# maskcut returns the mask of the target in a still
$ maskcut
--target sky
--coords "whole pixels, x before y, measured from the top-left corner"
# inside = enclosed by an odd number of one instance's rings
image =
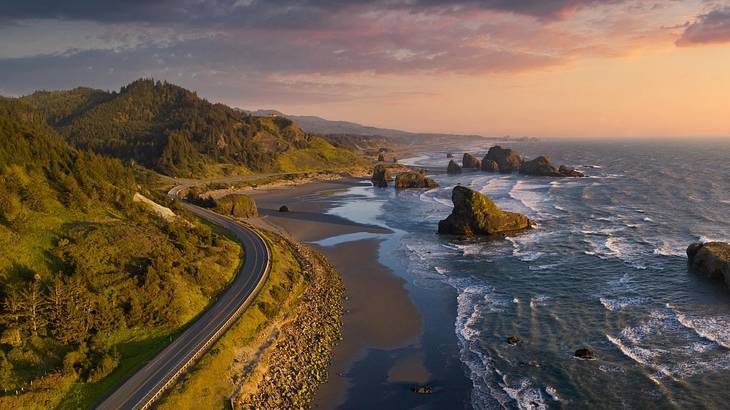
[[[549,137],[730,137],[730,0],[241,0],[21,0],[0,1],[0,95],[18,96],[40,89],[65,89],[84,86],[115,90],[141,76],[163,80],[190,88],[209,100],[247,109],[275,109],[292,114],[309,115],[413,131]]]

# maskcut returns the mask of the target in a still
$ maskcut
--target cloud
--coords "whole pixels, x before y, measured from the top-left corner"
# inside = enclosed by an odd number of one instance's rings
[[[677,46],[681,47],[706,44],[730,42],[730,7],[725,7],[710,11],[709,13],[698,16],[696,20],[689,24],[676,42]]]

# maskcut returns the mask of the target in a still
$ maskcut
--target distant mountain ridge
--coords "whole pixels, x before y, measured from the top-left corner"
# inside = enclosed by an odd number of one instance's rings
[[[274,110],[265,110],[246,111],[252,115],[257,116],[267,116],[274,115],[288,118],[296,122],[303,130],[307,132],[325,135],[334,134],[343,134],[367,136],[380,136],[408,142],[414,142],[445,138],[460,139],[490,139],[479,135],[455,134],[431,133],[419,133],[386,128],[382,128],[362,125],[357,123],[346,121],[329,120],[316,116],[308,116],[290,115]]]

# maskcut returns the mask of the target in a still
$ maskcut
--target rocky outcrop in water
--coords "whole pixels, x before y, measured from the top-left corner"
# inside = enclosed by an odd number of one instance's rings
[[[554,166],[552,164],[549,157],[545,156],[540,156],[531,160],[523,162],[519,170],[520,174],[536,176],[561,176],[558,171],[558,169]]]
[[[481,161],[471,154],[467,153],[463,153],[462,165],[464,169],[480,169],[481,165]]]
[[[576,350],[574,354],[575,357],[578,358],[586,360],[590,360],[594,359],[594,355],[593,351],[587,348],[579,348],[581,349]]]
[[[511,173],[519,170],[522,163],[522,159],[517,152],[509,148],[505,149],[500,146],[492,146],[482,160],[482,163],[489,161],[493,161],[497,164],[499,173]]]
[[[379,164],[374,167],[372,176],[371,181],[375,187],[387,187],[392,178],[388,169],[382,164]]]
[[[585,175],[581,172],[578,171],[571,167],[569,167],[565,165],[561,165],[558,170],[559,173],[564,176],[569,177],[584,177]]]
[[[384,154],[380,153],[378,156],[377,160],[380,162],[386,161],[385,160]]]
[[[446,219],[439,222],[438,229],[438,234],[449,234],[466,236],[479,235],[490,235],[506,233],[527,229],[531,227],[531,222],[525,215],[504,211],[498,208],[486,195],[463,186],[457,186],[453,189],[452,196],[454,207],[452,212]]]
[[[499,166],[497,162],[493,160],[489,160],[485,158],[481,163],[481,170],[485,172],[500,172]]]
[[[453,158],[453,154],[449,152],[449,153],[446,154],[446,158]]]
[[[546,156],[540,156],[535,159],[523,162],[519,170],[520,174],[535,176],[566,177],[583,177],[583,174],[567,166],[563,165],[557,168],[552,164],[550,158]]]
[[[462,167],[458,165],[459,164],[452,160],[448,163],[447,170],[447,174],[453,175],[456,174],[461,174],[462,172]]]
[[[687,249],[688,262],[692,269],[710,278],[716,278],[723,279],[726,285],[730,286],[730,244],[722,242],[713,242],[701,243],[697,242],[691,244]]]
[[[439,186],[433,179],[426,177],[423,173],[417,172],[405,172],[397,175],[395,181],[395,188],[398,189],[421,188],[434,188]]]

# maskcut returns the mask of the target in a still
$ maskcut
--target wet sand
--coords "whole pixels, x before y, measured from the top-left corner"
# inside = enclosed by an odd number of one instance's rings
[[[406,288],[404,280],[378,261],[378,250],[381,240],[372,238],[344,243],[332,246],[314,246],[329,259],[341,275],[347,290],[348,300],[343,304],[346,310],[343,320],[343,340],[337,345],[329,371],[328,381],[320,387],[314,402],[315,408],[335,408],[345,403],[351,382],[353,364],[366,355],[369,350],[392,351],[418,345],[422,331],[422,319]],[[245,192],[256,200],[260,215],[256,223],[265,227],[273,228],[300,241],[311,242],[339,235],[363,232],[378,234],[390,234],[389,230],[382,227],[358,224],[337,216],[326,214],[326,210],[335,205],[330,196],[332,192],[344,190],[354,185],[358,181],[351,179],[337,181],[317,182],[299,186]],[[385,363],[388,383],[396,385],[425,383],[430,377],[421,355],[406,348],[407,354],[397,354]],[[278,212],[280,205],[288,205],[290,212]]]

